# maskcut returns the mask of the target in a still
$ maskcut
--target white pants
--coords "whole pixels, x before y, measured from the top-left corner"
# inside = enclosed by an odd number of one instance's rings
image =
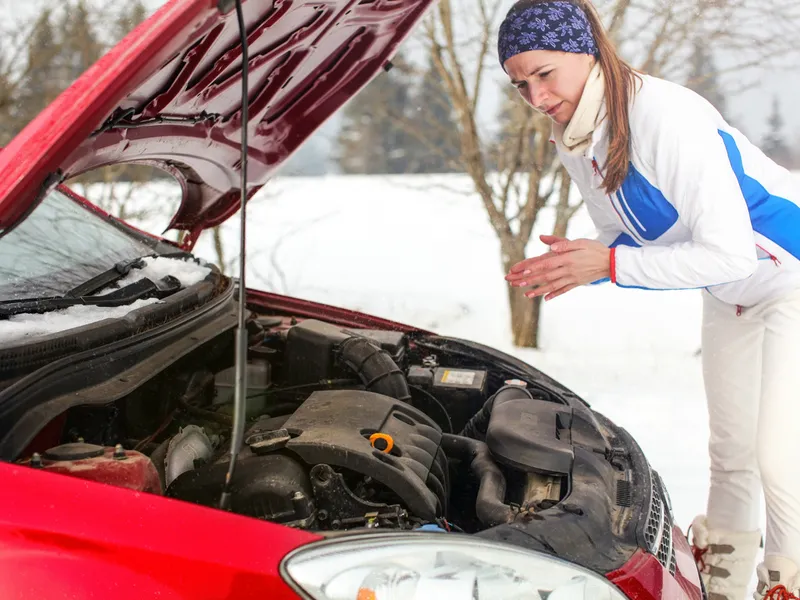
[[[761,491],[763,487],[767,517],[765,554],[782,554],[800,564],[800,291],[796,291],[783,298],[745,309],[737,317],[737,308],[715,299],[705,290],[702,341],[703,370],[709,409],[711,482],[707,513],[709,527],[736,531],[752,531],[759,528]]]

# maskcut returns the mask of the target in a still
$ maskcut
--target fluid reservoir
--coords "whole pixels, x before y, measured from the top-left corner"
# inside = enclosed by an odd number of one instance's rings
[[[265,412],[266,398],[265,392],[271,385],[271,365],[265,361],[256,361],[247,363],[247,408],[246,412],[248,417],[259,416]],[[215,385],[216,391],[213,404],[232,404],[234,400],[236,372],[235,366],[215,374]]]

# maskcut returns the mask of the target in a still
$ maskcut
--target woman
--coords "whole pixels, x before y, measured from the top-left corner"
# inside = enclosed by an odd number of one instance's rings
[[[745,598],[762,538],[759,529],[760,492],[765,493],[767,516],[764,562],[757,566],[758,588],[754,598],[797,598],[800,594],[800,264],[800,184],[789,172],[770,161],[705,100],[684,87],[637,72],[619,58],[590,1],[521,0],[511,8],[499,31],[498,51],[501,65],[527,103],[553,120],[553,139],[561,160],[580,191],[599,234],[596,240],[572,240],[541,236],[550,252],[518,263],[506,277],[511,285],[531,288],[525,295],[549,300],[582,285],[609,279],[618,286],[659,290],[702,289],[704,308],[702,339],[703,370],[709,409],[711,480],[707,511],[692,522],[693,542],[710,598],[736,600]]]

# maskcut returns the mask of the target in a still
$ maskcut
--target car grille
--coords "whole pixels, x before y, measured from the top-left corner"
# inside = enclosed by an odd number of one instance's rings
[[[676,571],[676,564],[672,537],[673,521],[668,498],[662,481],[656,472],[651,470],[651,482],[652,488],[650,508],[644,534],[645,541],[649,552],[657,557],[658,561],[674,575]]]

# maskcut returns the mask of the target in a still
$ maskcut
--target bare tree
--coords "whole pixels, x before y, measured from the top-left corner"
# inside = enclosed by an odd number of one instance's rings
[[[6,145],[20,129],[50,101],[55,98],[60,91],[52,81],[53,75],[51,66],[58,52],[54,39],[50,10],[45,10],[29,21],[18,23],[13,26],[3,23],[0,30],[0,145]]]
[[[645,2],[632,2],[628,0],[605,0],[598,2],[602,10],[615,23],[613,32],[614,40],[629,60],[643,70],[653,75],[677,81],[690,80],[695,40],[702,38],[707,48],[716,54],[726,56],[725,65],[719,68],[717,75],[735,74],[737,86],[728,91],[734,93],[752,85],[767,68],[796,68],[798,49],[795,39],[797,26],[800,22],[800,7],[795,0],[649,0]]]
[[[121,5],[113,3],[100,3],[94,0],[68,0],[64,2],[53,0],[34,0],[22,10],[12,6],[11,0],[0,0],[0,9],[4,9],[5,17],[0,25],[0,145],[5,145],[34,117],[108,48],[124,35],[149,13],[140,0]]]
[[[119,164],[102,168],[92,172],[90,177],[77,177],[66,182],[70,188],[106,212],[122,220],[138,226],[155,217],[168,218],[175,207],[165,199],[161,202],[155,202],[151,197],[146,197],[147,177],[132,179],[126,176],[132,166],[124,164]],[[155,171],[152,167],[137,167],[142,170]]]
[[[461,141],[460,165],[469,174],[500,242],[503,271],[524,258],[539,212],[550,204],[555,212],[554,235],[566,235],[568,222],[581,205],[581,201],[570,203],[570,180],[565,170],[559,166],[550,138],[551,124],[517,101],[511,122],[501,123],[498,142],[480,128],[477,109],[487,87],[495,82],[487,73],[496,69],[495,32],[511,0],[439,0],[424,27],[424,43],[440,74],[456,113],[453,125],[458,129]],[[738,81],[747,81],[742,75],[756,76],[758,68],[784,61],[789,65],[798,53],[793,34],[800,20],[800,10],[795,0],[610,0],[596,0],[609,32],[626,58],[646,72],[681,82],[686,81],[694,40],[703,35],[711,48],[730,58],[717,74],[736,73]],[[528,301],[518,289],[509,289],[509,301],[514,345],[537,347],[540,300]],[[417,134],[435,148],[430,131]]]
[[[503,1],[495,0],[472,0],[468,6],[460,5],[457,15],[450,0],[441,0],[425,25],[424,34],[427,50],[442,79],[455,111],[453,125],[459,132],[461,151],[458,161],[470,177],[488,215],[490,223],[500,242],[503,272],[524,258],[538,215],[557,190],[563,190],[557,200],[557,230],[565,231],[569,219],[580,205],[569,205],[569,179],[565,170],[560,168],[550,143],[551,128],[546,118],[533,112],[512,94],[507,94],[503,114],[509,117],[500,127],[499,136],[481,130],[478,118],[479,102],[488,85],[494,84],[489,69],[494,59],[494,31],[498,24]],[[513,341],[516,346],[538,347],[540,300],[528,300],[519,289],[509,287],[508,293]],[[458,27],[465,22],[471,23],[471,27]]]

